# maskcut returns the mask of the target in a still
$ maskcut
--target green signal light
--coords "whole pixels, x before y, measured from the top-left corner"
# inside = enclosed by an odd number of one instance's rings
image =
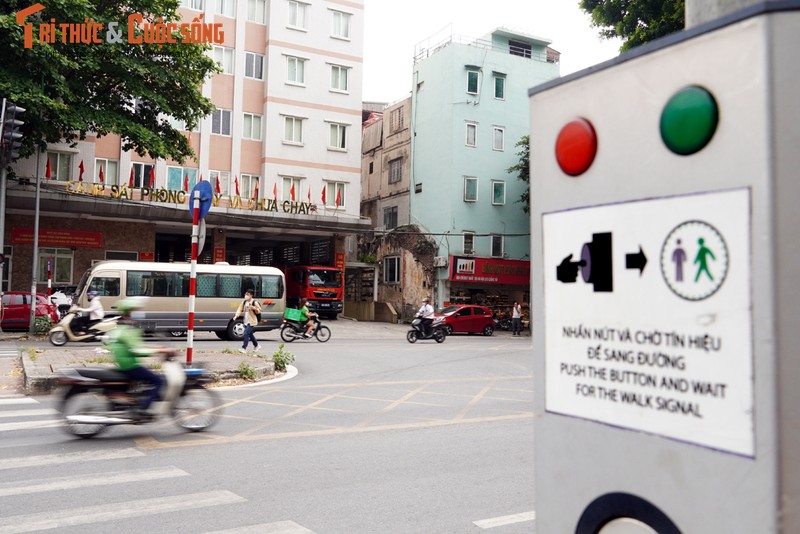
[[[709,91],[699,86],[690,86],[682,89],[672,96],[663,109],[660,121],[660,131],[663,142],[673,152],[680,155],[688,155],[696,153],[705,147],[711,140],[716,130],[719,116],[717,103]]]

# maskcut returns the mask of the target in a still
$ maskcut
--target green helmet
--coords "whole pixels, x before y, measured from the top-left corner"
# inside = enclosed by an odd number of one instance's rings
[[[132,312],[139,309],[143,308],[146,302],[146,297],[131,297],[120,301],[114,306],[116,310],[124,314]]]

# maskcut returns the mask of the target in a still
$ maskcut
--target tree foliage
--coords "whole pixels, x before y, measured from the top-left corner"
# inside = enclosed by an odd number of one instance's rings
[[[23,144],[20,154],[25,157],[49,143],[82,139],[90,132],[100,136],[112,133],[120,135],[124,149],[156,158],[170,158],[181,162],[194,154],[187,137],[168,123],[167,115],[183,121],[193,130],[200,119],[213,111],[213,103],[201,95],[201,86],[208,77],[218,70],[214,61],[205,52],[210,45],[199,43],[181,43],[179,34],[175,44],[128,44],[128,15],[140,13],[146,23],[179,21],[177,0],[131,0],[127,2],[112,2],[105,0],[48,0],[44,9],[25,19],[33,24],[33,47],[24,48],[24,31],[14,18],[17,11],[31,6],[31,1],[0,1],[0,47],[3,51],[3,60],[0,66],[0,94],[26,109]],[[89,44],[61,42],[61,30],[57,30],[57,41],[51,44],[39,42],[39,24],[53,19],[58,23],[83,23],[89,19],[104,25],[100,35],[102,42]],[[123,43],[106,43],[106,32],[111,22],[117,22],[123,33]]]
[[[591,15],[592,25],[600,29],[600,35],[605,38],[620,37],[623,41],[620,51],[625,51],[658,38],[684,29],[685,0],[580,0],[579,7]]]
[[[510,174],[516,174],[519,179],[525,182],[527,186],[517,202],[523,204],[522,208],[525,213],[528,213],[530,208],[529,191],[529,159],[530,155],[529,140],[529,136],[525,135],[514,145],[520,149],[516,154],[519,156],[519,162],[505,170]]]

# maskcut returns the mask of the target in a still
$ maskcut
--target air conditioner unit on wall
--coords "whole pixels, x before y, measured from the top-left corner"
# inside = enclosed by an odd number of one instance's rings
[[[433,266],[436,267],[447,267],[447,257],[441,256],[435,256],[433,260]]]

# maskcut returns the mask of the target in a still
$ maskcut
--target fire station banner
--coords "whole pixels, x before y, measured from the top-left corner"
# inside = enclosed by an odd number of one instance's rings
[[[450,259],[451,271],[450,281],[458,282],[511,285],[530,285],[530,261],[486,258],[452,256]]]

